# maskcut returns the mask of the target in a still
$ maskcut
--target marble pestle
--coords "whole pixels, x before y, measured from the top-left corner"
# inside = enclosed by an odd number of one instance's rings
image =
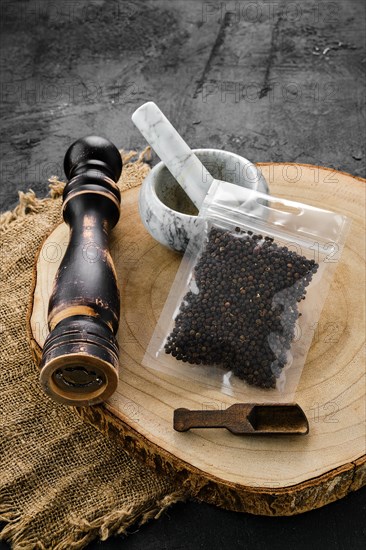
[[[132,116],[132,120],[141,133],[157,154],[180,185],[185,191],[197,208],[200,209],[204,199],[214,179],[155,103],[151,102],[147,102],[137,109]]]
[[[198,149],[192,151],[161,111],[152,101],[144,104],[133,113],[132,120],[162,161],[155,166],[143,181],[139,196],[139,210],[142,221],[149,232],[158,242],[178,252],[184,252],[190,239],[201,230],[201,217],[193,214],[187,200],[202,213],[202,207],[210,190],[224,182],[223,188],[228,190],[228,185],[234,184],[231,190],[230,204],[232,208],[243,208],[247,211],[259,208],[256,192],[269,193],[268,185],[260,171],[252,162],[238,155],[224,150],[208,149]],[[243,194],[235,191],[235,187],[244,188],[255,193]]]

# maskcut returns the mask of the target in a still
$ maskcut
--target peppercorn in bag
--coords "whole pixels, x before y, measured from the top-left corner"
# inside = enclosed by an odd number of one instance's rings
[[[144,366],[152,367],[180,378],[195,379],[197,386],[215,388],[241,398],[259,400],[292,399],[315,331],[334,271],[339,261],[349,222],[345,216],[306,205],[273,197],[224,182],[215,182],[208,193],[199,215],[200,230],[190,241],[143,361]]]

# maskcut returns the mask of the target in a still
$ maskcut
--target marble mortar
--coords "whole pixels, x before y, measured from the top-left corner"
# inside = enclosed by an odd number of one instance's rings
[[[190,238],[194,233],[197,223],[198,210],[186,193],[167,169],[164,163],[160,162],[150,172],[142,184],[139,196],[139,212],[144,225],[153,238],[163,245],[178,252],[184,252]],[[194,153],[214,178],[232,183],[261,192],[268,193],[269,189],[266,181],[258,168],[248,160],[236,154],[224,150],[208,149],[195,149]],[[207,193],[211,183],[202,181],[201,184]]]

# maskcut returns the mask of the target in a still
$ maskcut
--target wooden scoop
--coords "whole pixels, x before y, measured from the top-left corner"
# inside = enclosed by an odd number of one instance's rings
[[[305,414],[299,405],[295,404],[265,404],[239,403],[231,406],[224,410],[191,410],[184,408],[175,409],[173,424],[175,430],[181,432],[187,431],[192,428],[225,428],[234,434],[261,435],[303,435],[309,433],[309,428],[308,421]]]

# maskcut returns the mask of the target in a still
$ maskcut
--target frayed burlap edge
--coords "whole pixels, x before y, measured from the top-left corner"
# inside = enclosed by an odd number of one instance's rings
[[[176,491],[151,504],[151,508],[147,510],[130,507],[114,510],[107,514],[103,514],[91,522],[85,519],[75,522],[76,531],[71,541],[67,539],[56,545],[52,550],[78,550],[99,536],[100,540],[104,541],[112,535],[126,534],[129,528],[134,526],[138,528],[151,519],[157,519],[174,503],[186,500],[188,496],[188,492],[181,488]],[[26,534],[27,523],[22,520],[22,514],[16,511],[10,492],[3,488],[0,492],[0,521],[5,524],[0,533],[0,540],[5,540],[12,544],[17,550],[47,550],[43,543],[30,533]],[[28,192],[19,191],[19,200],[17,206],[12,210],[0,214],[0,233],[4,234],[9,228],[22,223],[24,217],[40,212],[47,207],[50,201],[60,199],[66,183],[53,176],[49,181],[49,196],[39,199],[31,188]],[[122,176],[118,183],[121,191],[138,186],[141,182],[141,177],[137,179],[131,176],[136,169],[136,164],[139,164],[140,174],[145,176],[151,168],[145,163],[151,159],[151,149],[148,147],[139,154],[135,151],[126,152],[122,150],[121,154],[124,166]],[[36,267],[39,250],[34,263],[26,324],[26,330],[33,358],[38,364],[41,354],[41,349],[31,335],[30,320],[33,303],[33,295],[36,283]],[[58,226],[59,221],[50,230],[43,240]],[[75,542],[75,534],[78,540]]]
[[[149,510],[145,511],[133,508],[117,509],[110,513],[102,515],[91,522],[78,519],[74,524],[76,529],[73,536],[54,546],[51,550],[80,550],[97,537],[102,541],[107,540],[110,536],[127,534],[128,529],[133,526],[137,529],[151,519],[157,519],[173,504],[185,500],[186,496],[178,489],[177,491],[162,498]],[[0,533],[0,540],[8,541],[17,550],[49,550],[43,543],[34,536],[25,534],[26,521],[23,526],[21,514],[15,512],[11,497],[6,491],[0,491],[0,521],[6,524]]]
[[[13,209],[0,214],[0,233],[5,233],[11,224],[17,223],[21,223],[24,217],[39,212],[47,206],[49,200],[56,199],[61,196],[66,182],[61,181],[56,177],[49,178],[49,197],[39,199],[31,188],[28,192],[18,191],[18,197],[19,197],[17,206]],[[150,169],[146,163],[151,160],[151,149],[148,145],[139,155],[136,151],[125,152],[124,149],[120,151],[123,163],[123,169],[121,177],[118,183],[121,191],[138,186],[141,182],[140,177],[137,181],[134,173],[138,164],[140,175],[144,177]],[[137,155],[137,159],[133,160]]]

